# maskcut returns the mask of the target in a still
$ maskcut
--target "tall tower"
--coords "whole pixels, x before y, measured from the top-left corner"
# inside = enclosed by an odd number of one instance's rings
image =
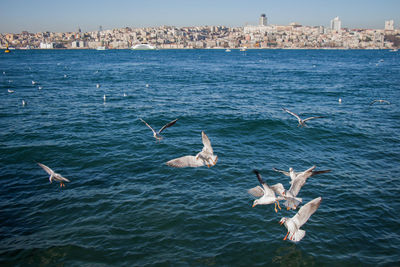
[[[341,29],[341,22],[339,18],[340,17],[336,17],[332,20],[331,21],[331,30],[340,31]]]
[[[265,14],[261,14],[259,21],[259,26],[267,26],[267,19]]]
[[[385,21],[385,30],[394,30],[394,20],[388,20],[390,21]]]

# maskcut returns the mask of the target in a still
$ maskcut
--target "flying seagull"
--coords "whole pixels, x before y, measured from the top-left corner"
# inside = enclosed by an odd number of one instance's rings
[[[152,130],[154,138],[156,138],[156,140],[161,140],[164,138],[160,135],[162,131],[171,126],[175,124],[178,119],[176,119],[170,122],[165,125],[157,132],[146,122],[142,119],[140,118],[141,121],[146,124],[146,126],[150,128]]]
[[[297,114],[292,112],[289,110],[285,108],[282,108],[283,110],[292,115],[296,117],[298,121],[299,122],[298,127],[300,126],[303,127],[303,126],[307,127],[308,126],[304,123],[307,121],[313,119],[320,118],[324,118],[323,116],[319,116],[311,117],[304,119],[304,120],[300,118]]]
[[[166,163],[168,166],[180,168],[189,167],[198,167],[206,165],[209,167],[213,166],[217,163],[218,159],[218,155],[214,155],[210,140],[209,139],[206,134],[202,131],[202,141],[204,146],[203,147],[202,151],[200,152],[195,156],[193,156],[189,155],[178,158],[171,160]]]
[[[386,100],[378,99],[379,100],[374,100],[369,104],[372,105],[377,102],[381,103],[385,103],[390,104],[390,102]]]
[[[276,197],[274,190],[270,187],[267,184],[262,178],[260,174],[257,170],[253,170],[253,171],[256,175],[259,182],[260,182],[261,186],[257,186],[248,190],[248,193],[254,196],[254,197],[258,197],[260,198],[254,200],[252,207],[254,207],[257,205],[265,205],[274,203],[275,205],[274,209],[276,213],[277,211],[277,205],[280,210],[281,208],[278,201],[283,199],[283,197]]]
[[[302,172],[295,172],[292,167],[289,169],[289,173],[285,171],[279,170],[274,168],[274,170],[282,173],[286,175],[292,177],[290,182],[291,186],[289,190],[285,190],[282,184],[275,185],[276,191],[280,193],[284,197],[289,198],[287,202],[284,203],[288,210],[292,208],[293,209],[297,208],[298,204],[302,202],[302,198],[296,198],[300,190],[304,185],[309,177],[319,174],[330,172],[332,170],[313,171],[317,167],[312,165],[312,167]]]
[[[45,170],[49,175],[50,175],[49,180],[51,184],[53,180],[55,181],[59,181],[60,183],[60,187],[65,187],[64,181],[65,182],[69,182],[71,181],[66,178],[57,173],[56,173],[51,169],[45,165],[40,163],[37,164]]]
[[[298,242],[304,237],[306,232],[300,229],[301,226],[305,224],[313,213],[317,210],[323,198],[319,197],[309,202],[300,208],[296,215],[291,218],[283,217],[280,221],[280,225],[284,224],[288,231],[286,235],[283,240],[289,239],[294,242]]]

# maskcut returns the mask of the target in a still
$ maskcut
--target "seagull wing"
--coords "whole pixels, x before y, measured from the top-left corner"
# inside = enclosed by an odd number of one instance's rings
[[[303,120],[305,122],[312,119],[321,118],[325,118],[322,116],[313,116],[315,117],[310,117]]]
[[[162,131],[171,126],[175,124],[178,119],[176,119],[172,121],[165,125],[160,129],[158,133],[160,134]]]
[[[296,197],[302,187],[305,183],[307,179],[301,178],[302,177],[298,178],[294,179],[296,180],[292,180],[291,187],[289,188],[289,192],[291,193],[293,197]]]
[[[36,163],[45,170],[50,176],[54,175],[54,171],[50,168],[43,164],[39,163]]]
[[[213,153],[213,147],[212,149],[211,143],[207,135],[202,131],[202,141],[204,146],[202,151],[211,153],[212,155]]]
[[[262,186],[264,190],[262,190],[266,193],[264,194],[268,196],[273,196],[274,198],[275,194],[275,193],[267,184],[262,178],[260,174],[257,170],[253,170],[253,171],[256,175],[258,180]]]
[[[379,100],[374,100],[369,104],[372,105],[377,102],[379,102]]]
[[[282,108],[283,110],[294,116],[300,121],[301,121],[301,119],[297,114],[292,112],[289,110],[285,108]]]
[[[264,190],[259,186],[257,186],[248,190],[248,193],[254,196],[255,197],[262,197],[264,194]]]
[[[156,133],[154,129],[146,122],[142,119],[140,118],[141,121],[146,124],[146,126],[150,128],[152,130],[153,134],[157,135],[156,134]]]
[[[275,168],[273,168],[274,171],[282,173],[287,176],[290,176],[290,173],[286,171],[277,169]]]
[[[310,217],[318,208],[319,207],[322,200],[322,199],[323,198],[319,197],[315,199],[314,199],[303,206],[302,206],[298,212],[293,218],[293,219],[296,223],[299,229],[303,224],[305,224]]]
[[[204,165],[204,161],[199,158],[197,160],[195,156],[187,155],[189,156],[185,156],[171,160],[167,162],[166,161],[166,165],[173,167],[179,168],[190,167],[199,167]]]
[[[310,177],[315,175],[320,174],[331,172],[331,170],[324,170],[320,171],[313,171],[311,176]]]
[[[278,195],[282,195],[282,194],[285,190],[282,184],[281,183],[277,183],[279,184],[276,184],[269,187]]]

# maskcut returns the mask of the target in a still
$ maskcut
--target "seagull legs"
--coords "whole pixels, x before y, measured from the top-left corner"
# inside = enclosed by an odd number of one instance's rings
[[[281,208],[278,201],[277,201],[273,204],[275,204],[274,209],[276,213],[278,212],[276,207],[278,206],[278,207],[281,211]]]
[[[288,231],[283,240],[286,240],[289,233]]]

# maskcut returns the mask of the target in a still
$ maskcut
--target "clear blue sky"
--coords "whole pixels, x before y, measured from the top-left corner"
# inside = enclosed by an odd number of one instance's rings
[[[0,33],[19,33],[24,30],[31,32],[40,32],[44,31],[59,32],[75,31],[80,27],[84,32],[97,30],[100,24],[105,29],[128,27],[149,27],[165,25],[182,27],[182,26],[222,25],[227,26],[243,26],[247,23],[251,25],[257,24],[260,14],[265,13],[269,24],[286,25],[292,22],[297,22],[303,25],[314,26],[329,26],[330,20],[337,16],[342,20],[342,27],[383,29],[385,20],[394,19],[396,29],[400,24],[400,0],[257,0],[244,0],[238,1],[216,0],[144,0],[140,1],[134,0],[63,0],[0,0]]]

